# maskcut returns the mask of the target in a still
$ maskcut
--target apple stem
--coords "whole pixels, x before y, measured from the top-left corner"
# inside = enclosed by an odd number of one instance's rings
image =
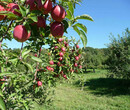
[[[22,56],[23,46],[23,41],[21,47],[20,55],[19,59],[22,60]]]

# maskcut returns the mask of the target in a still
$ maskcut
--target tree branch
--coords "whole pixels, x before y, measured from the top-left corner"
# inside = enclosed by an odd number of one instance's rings
[[[21,47],[20,55],[19,59],[22,60],[22,56],[23,46],[23,41]]]
[[[32,82],[35,82],[37,78],[37,74],[39,63],[40,62],[37,62],[36,69],[34,76],[34,81]],[[43,46],[41,46],[38,53],[39,53],[38,56],[39,58],[41,55],[41,47]]]

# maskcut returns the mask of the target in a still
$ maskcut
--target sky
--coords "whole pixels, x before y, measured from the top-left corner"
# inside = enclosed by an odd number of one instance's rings
[[[119,33],[121,35],[123,31],[125,31],[126,28],[130,28],[130,0],[83,0],[81,4],[81,6],[77,5],[75,11],[74,15],[77,16],[84,14],[87,14],[91,16],[94,20],[94,22],[85,20],[79,20],[79,22],[84,24],[87,28],[88,34],[87,32],[87,37],[88,41],[87,46],[95,48],[107,48],[107,44],[111,43],[110,42],[110,38],[109,37],[110,33],[114,33],[113,34],[116,38]],[[18,43],[18,42],[14,40],[10,42],[8,41],[4,41],[4,43],[7,43],[9,48],[19,48],[21,47],[21,43]],[[70,28],[69,27],[67,37],[74,36],[78,41],[80,38],[77,33]],[[80,47],[83,47],[82,43],[81,42]],[[47,47],[46,45],[45,47]]]

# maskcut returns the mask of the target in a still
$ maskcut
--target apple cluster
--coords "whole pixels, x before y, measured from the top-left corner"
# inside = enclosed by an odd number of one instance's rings
[[[73,46],[73,47],[68,44],[71,42],[71,41],[66,38],[58,38],[60,39],[55,39],[55,43],[54,41],[52,45],[50,45],[50,48],[51,52],[48,52],[49,60],[50,58],[49,65],[45,68],[48,69],[46,70],[51,72],[51,71],[55,73],[54,76],[55,77],[60,77],[60,76],[66,79],[68,79],[72,73],[81,72],[82,68],[82,58],[81,53],[82,53],[81,49],[80,49],[78,44]]]
[[[23,25],[24,21],[28,20],[28,17],[31,12],[36,11],[40,11],[40,13],[41,14],[37,15],[37,22],[34,22],[29,25],[33,26],[36,25],[38,29],[39,28],[46,28],[46,22],[48,15],[50,20],[51,17],[50,24],[50,31],[51,35],[55,37],[55,38],[59,38],[63,36],[64,30],[64,24],[62,22],[66,15],[66,13],[65,9],[61,6],[56,4],[50,0],[45,0],[43,4],[43,1],[41,0],[26,0],[25,3],[26,7],[29,8],[30,11],[25,18],[24,16],[22,21],[23,22],[21,22],[15,26],[13,33],[13,38],[19,42],[24,42],[30,38],[32,30],[27,29],[26,26]],[[0,5],[0,12],[5,11],[6,11],[6,14],[0,14],[0,21],[5,19],[8,18],[7,13],[12,13],[17,16],[22,17],[22,15],[20,11],[19,5],[15,3],[8,3],[6,7],[2,7],[4,6]],[[16,18],[12,18],[14,17],[8,19],[12,20],[16,20]],[[16,11],[17,10],[19,11]],[[50,15],[52,16],[49,16]]]
[[[83,61],[81,53],[82,55],[82,53],[81,49],[80,49],[78,44],[74,44],[76,45],[71,49],[71,54],[69,55],[70,59],[70,60],[73,64],[71,70],[69,70],[76,73],[81,72],[83,71],[81,71],[82,69],[82,65]]]

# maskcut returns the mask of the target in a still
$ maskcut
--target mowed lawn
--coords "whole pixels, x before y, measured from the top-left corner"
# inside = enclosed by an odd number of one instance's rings
[[[130,80],[115,79],[107,78],[106,75],[107,71],[105,70],[96,70],[96,73],[89,72],[89,73],[75,75],[75,77],[67,82],[66,81],[60,82],[57,85],[55,93],[54,101],[52,106],[48,108],[49,107],[45,108],[42,106],[37,106],[36,109],[39,110],[130,110]]]

